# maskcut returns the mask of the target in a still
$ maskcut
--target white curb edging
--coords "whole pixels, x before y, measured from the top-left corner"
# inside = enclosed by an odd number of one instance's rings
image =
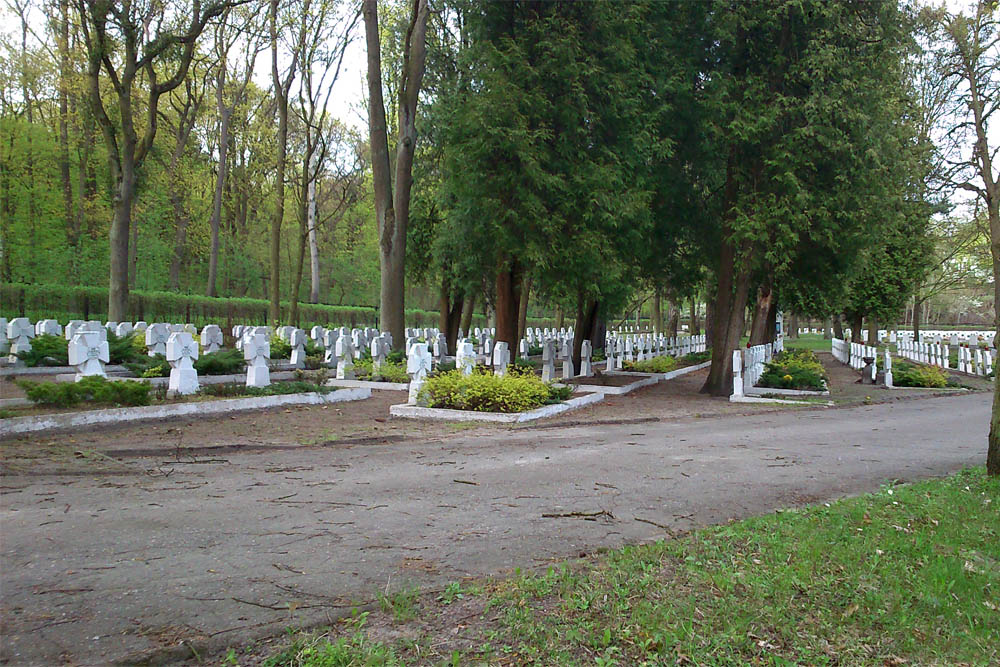
[[[15,418],[0,420],[0,437],[33,432],[106,424],[176,417],[194,414],[203,415],[272,408],[290,405],[315,405],[365,399],[371,397],[371,389],[347,388],[325,394],[310,392],[294,394],[202,401],[162,405],[117,408]]]
[[[595,393],[569,399],[564,402],[544,406],[528,411],[517,413],[478,412],[472,411],[425,407],[407,404],[401,404],[390,406],[390,415],[397,417],[421,419],[434,419],[463,422],[522,423],[552,416],[599,402],[603,400],[605,394]]]
[[[331,379],[326,382],[327,386],[365,388],[374,390],[403,391],[408,391],[409,387],[409,383],[402,383],[384,382],[365,380],[345,380]]]

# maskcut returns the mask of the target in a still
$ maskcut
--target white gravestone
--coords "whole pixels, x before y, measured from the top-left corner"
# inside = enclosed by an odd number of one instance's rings
[[[542,378],[543,382],[551,382],[555,377],[555,343],[552,339],[543,341],[542,346]]]
[[[317,325],[310,328],[310,338],[318,343],[321,341],[325,330],[322,326]]]
[[[41,320],[37,325],[37,333],[43,335],[62,336],[64,330],[57,320],[51,319]]]
[[[254,333],[244,338],[243,347],[244,358],[248,363],[247,368],[246,387],[264,387],[270,384],[268,361],[270,357],[270,337],[264,333]]]
[[[572,355],[572,345],[569,339],[564,339],[561,346],[562,368],[562,379],[569,379],[575,376],[575,372]]]
[[[412,404],[416,404],[419,392],[432,368],[432,358],[428,348],[427,343],[416,343],[411,346],[407,361],[407,372],[410,376],[411,380],[409,386],[408,403]]]
[[[134,332],[139,333],[143,333],[147,330],[148,326],[147,322],[141,320],[136,322],[133,328]]]
[[[288,341],[291,347],[290,363],[293,368],[300,369],[305,368],[305,362],[306,352],[305,348],[306,336],[305,332],[301,329],[293,329],[289,334]]]
[[[0,318],[0,355],[5,355],[9,354],[10,343],[7,334],[7,328],[8,322],[7,318]]]
[[[67,324],[64,329],[64,336],[67,341],[71,340],[78,330],[80,330],[84,323],[84,321],[80,320],[70,320]]]
[[[201,335],[201,344],[206,354],[217,352],[223,346],[223,334],[221,328],[213,324],[205,326],[202,330]]]
[[[590,340],[583,340],[581,347],[581,362],[580,375],[587,377],[593,376],[592,355],[592,344]]]
[[[367,347],[366,341],[364,337],[364,333],[361,331],[356,329],[351,332],[351,341],[354,359],[360,359],[362,355],[362,351]]]
[[[153,356],[166,353],[166,343],[171,332],[168,325],[163,323],[153,323],[146,329],[145,336],[145,342],[148,349],[148,356]]]
[[[19,362],[18,353],[32,351],[30,340],[34,337],[34,329],[28,318],[20,317],[11,320],[7,325],[7,337],[10,341],[9,346],[9,362],[14,363]]]
[[[380,372],[381,366],[385,361],[388,351],[388,347],[383,336],[379,335],[373,337],[370,344],[370,352],[372,359],[372,379],[381,378]]]
[[[522,338],[519,343],[518,350],[518,356],[523,359],[527,359],[529,356],[530,344],[528,339]],[[530,335],[530,329],[529,332]]]
[[[168,386],[168,395],[189,395],[197,392],[199,388],[198,374],[192,363],[198,359],[199,351],[198,346],[189,332],[171,333],[166,345],[166,357],[171,367]]]
[[[90,331],[79,331],[68,344],[68,362],[77,369],[76,382],[87,376],[95,376],[106,377],[104,366],[110,360],[108,342],[98,332]]]
[[[508,365],[510,361],[510,352],[508,343],[504,341],[500,341],[495,344],[492,357],[494,372],[495,375],[502,377],[506,375]]]
[[[476,358],[475,347],[472,342],[465,340],[460,340],[457,346],[456,353],[456,367],[460,370],[462,374],[467,376],[472,374],[474,368],[476,363]]]
[[[131,337],[134,331],[133,326],[130,322],[122,322],[118,324],[115,330],[115,334],[118,338],[122,338]]]
[[[355,350],[351,339],[347,336],[341,335],[337,340],[335,346],[335,354],[337,361],[337,366],[336,379],[355,379],[354,366],[354,358]]]
[[[324,358],[324,363],[330,364],[335,362],[335,349],[336,343],[339,338],[339,331],[331,329],[324,331],[322,342],[325,349]]]

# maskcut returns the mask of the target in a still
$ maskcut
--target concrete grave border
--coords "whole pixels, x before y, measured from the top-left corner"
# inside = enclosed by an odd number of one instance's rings
[[[345,388],[325,394],[310,392],[294,394],[187,402],[172,404],[105,409],[31,416],[0,420],[0,438],[19,434],[89,426],[94,425],[152,420],[192,415],[204,415],[273,408],[292,405],[318,405],[367,399],[371,396],[371,390],[360,388]]]
[[[390,405],[390,415],[396,417],[419,419],[431,419],[464,422],[522,423],[556,415],[600,402],[604,399],[604,393],[595,393],[569,399],[564,402],[539,407],[529,411],[514,413],[483,412],[425,407],[407,404]]]
[[[404,383],[382,382],[366,380],[329,379],[325,385],[330,386],[360,388],[365,388],[373,390],[390,391],[408,391],[409,387],[409,383]]]

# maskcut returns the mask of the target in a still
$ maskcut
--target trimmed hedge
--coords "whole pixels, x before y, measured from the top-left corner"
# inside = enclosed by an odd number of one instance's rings
[[[192,323],[199,327],[212,323],[227,327],[238,324],[249,325],[267,325],[269,301],[263,299],[241,298],[217,298],[161,291],[131,290],[129,297],[129,313],[133,321]],[[107,321],[108,289],[101,287],[7,283],[0,283],[0,317],[27,317],[33,321],[55,318],[64,324],[72,319]],[[298,327],[307,329],[315,325],[360,327],[374,326],[377,320],[377,309],[369,306],[346,306],[300,303]],[[409,327],[436,327],[439,321],[439,312],[414,309],[406,309],[406,322]],[[539,327],[554,326],[554,318],[529,318],[529,325]],[[484,315],[476,314],[473,318],[473,326],[486,326]],[[282,309],[286,314],[290,304],[282,301]]]

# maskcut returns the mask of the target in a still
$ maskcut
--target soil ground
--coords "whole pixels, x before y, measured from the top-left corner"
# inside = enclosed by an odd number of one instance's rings
[[[697,526],[869,489],[886,480],[944,474],[982,460],[991,397],[983,392],[929,398],[934,392],[895,391],[853,384],[858,374],[838,364],[830,366],[830,389],[843,410],[733,403],[697,393],[705,370],[531,425],[471,425],[388,418],[388,405],[405,401],[405,392],[376,392],[366,401],[119,426],[0,441],[3,591],[1,660],[16,664],[104,664],[116,660],[184,658],[194,646],[202,653],[280,633],[286,627],[325,623],[383,591],[415,585],[435,587],[460,578],[545,563]]]

